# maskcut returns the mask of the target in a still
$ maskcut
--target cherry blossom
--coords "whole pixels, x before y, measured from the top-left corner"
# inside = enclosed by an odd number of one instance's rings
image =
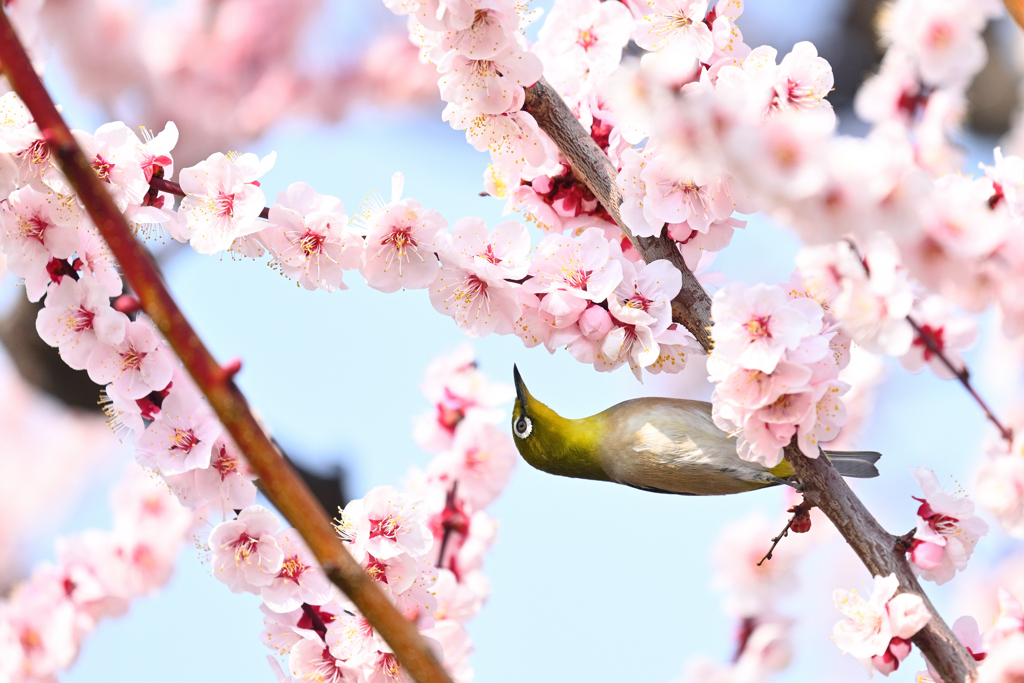
[[[462,218],[453,225],[451,231],[451,254],[459,256],[459,265],[487,275],[494,279],[505,279],[512,280],[521,279],[526,275],[529,268],[530,236],[525,226],[515,221],[506,221],[495,226],[494,231],[488,232],[483,220],[475,218]]]
[[[461,330],[471,337],[482,337],[494,332],[498,334],[510,334],[516,321],[520,316],[520,307],[516,290],[503,279],[494,277],[493,271],[468,264],[464,267],[445,256],[440,256],[441,267],[429,290],[431,303],[438,312],[453,317]]]
[[[1005,532],[1017,538],[1024,537],[1024,454],[1024,441],[1018,428],[1012,446],[1001,439],[991,441],[986,448],[988,456],[979,469],[975,486],[975,490],[978,502],[993,512]]]
[[[451,52],[437,65],[443,75],[439,82],[441,97],[446,101],[466,106],[485,114],[499,114],[515,109],[520,109],[523,101],[523,87],[532,85],[541,77],[543,68],[539,57],[512,45],[486,59],[469,59],[456,52]]]
[[[223,436],[214,443],[209,467],[191,471],[195,478],[195,489],[208,502],[222,502],[227,509],[242,509],[252,505],[256,495],[256,486],[252,483],[256,476],[228,438]]]
[[[804,337],[817,333],[821,328],[821,308],[806,299],[789,300],[780,288],[760,284],[749,287],[738,284],[729,284],[713,297],[712,317],[714,321],[715,353],[722,358],[748,369],[771,373],[787,349],[796,349]]]
[[[79,249],[79,233],[69,221],[69,211],[64,203],[65,198],[52,192],[41,192],[27,185],[11,193],[0,209],[4,229],[0,247],[7,258],[7,267],[15,275],[26,278],[45,270],[51,259],[68,259]],[[30,297],[34,302],[41,298],[41,291],[38,296]]]
[[[451,448],[434,459],[427,471],[428,477],[439,485],[446,487],[457,484],[459,498],[469,504],[472,510],[482,509],[491,503],[508,484],[513,469],[518,459],[517,454],[503,431],[483,421],[471,420],[459,425]]]
[[[304,681],[314,681],[318,683],[361,683],[365,680],[360,670],[333,656],[327,647],[321,640],[303,639],[294,645],[290,652],[289,661],[290,672],[296,679]]]
[[[45,300],[45,307],[37,313],[36,328],[41,338],[48,344],[59,348],[62,358],[71,368],[79,370],[86,369],[91,353],[102,344],[117,345],[124,339],[128,321],[127,316],[111,308],[105,289],[94,280],[88,278],[77,280],[67,277],[50,289]]]
[[[331,599],[331,584],[318,565],[311,552],[294,529],[286,529],[273,536],[283,554],[283,559],[277,572],[268,583],[261,585],[260,591],[265,605],[273,611],[282,612],[289,612],[300,607],[303,602],[313,605],[323,604]]]
[[[148,181],[140,163],[140,143],[134,132],[122,122],[112,122],[100,126],[93,136],[81,130],[74,132],[76,139],[82,147],[86,157],[101,180],[107,184],[112,196],[122,211],[130,207],[139,207],[149,189]],[[69,185],[57,188],[65,194],[72,195],[74,190]]]
[[[958,352],[971,347],[977,339],[978,331],[973,319],[963,316],[954,317],[954,308],[952,304],[941,297],[933,295],[918,303],[913,314],[914,321],[920,326],[921,330],[916,336],[909,350],[900,359],[904,367],[913,372],[920,371],[926,363],[935,374],[943,378],[951,378],[955,376],[938,355],[929,348],[923,337],[927,336],[956,369],[962,369],[964,364]]]
[[[351,525],[355,542],[375,557],[386,559],[406,553],[417,557],[423,555],[432,543],[432,535],[425,525],[427,510],[409,495],[401,494],[392,486],[379,486],[369,491],[363,499],[350,502],[344,511],[343,520],[346,526]]]
[[[213,445],[223,430],[215,416],[197,392],[189,388],[176,386],[162,402],[159,417],[135,438],[136,459],[141,465],[158,469],[164,475],[180,474],[194,469],[207,468],[210,464]]]
[[[181,204],[180,211],[187,219],[186,233],[193,248],[200,253],[210,254],[229,249],[236,239],[259,231],[264,228],[257,220],[265,202],[264,195],[257,180],[273,166],[277,154],[272,153],[260,160],[253,153],[230,157],[218,152],[196,165],[179,172],[179,181],[186,195]]]
[[[910,468],[925,494],[925,499],[914,498],[922,502],[917,513],[918,521],[910,556],[913,568],[924,579],[934,581],[940,585],[952,579],[956,572],[964,570],[978,540],[988,532],[988,524],[974,515],[974,503],[966,498],[958,498],[942,490],[934,473],[929,468]]]
[[[713,52],[713,42],[710,28],[704,22],[708,4],[706,0],[652,0],[648,3],[652,9],[651,13],[640,18],[636,23],[634,31],[634,40],[644,49],[657,51],[673,45],[679,45],[682,49],[676,58],[687,58],[691,61],[707,61]]]
[[[115,392],[129,399],[137,399],[166,387],[172,376],[174,365],[172,357],[150,324],[140,319],[127,324],[123,340],[116,345],[102,345],[95,348],[90,355],[87,367],[91,379],[98,384],[113,383]]]
[[[287,190],[279,194],[277,203],[270,208],[268,226],[259,233],[264,242],[278,260],[285,275],[298,280],[299,284],[310,290],[321,288],[327,291],[348,288],[342,281],[343,271],[357,269],[362,261],[363,240],[348,229],[347,220],[341,201],[336,198],[317,194],[313,188],[304,183],[293,183]]]
[[[887,673],[884,668],[895,669],[899,662],[892,662],[892,657],[907,656],[910,647],[903,645],[928,622],[931,617],[920,596],[908,593],[895,595],[900,583],[894,573],[886,577],[875,576],[875,584],[871,597],[866,601],[855,592],[836,590],[833,595],[834,605],[848,618],[837,623],[833,630],[833,638],[839,648],[860,660],[869,670],[873,667]],[[898,641],[894,648],[893,640]]]
[[[247,592],[259,593],[262,586],[269,585],[281,570],[284,554],[275,537],[280,525],[276,515],[259,505],[253,505],[242,510],[236,519],[219,524],[211,531],[208,544],[212,554],[211,562],[214,577],[228,585],[232,592]]]
[[[572,305],[571,298],[579,299],[580,307],[576,317],[584,310],[586,301],[600,301],[606,299],[622,279],[622,265],[616,260],[610,258],[612,254],[607,240],[599,229],[589,228],[576,240],[562,235],[554,234],[546,236],[538,246],[530,270],[531,279],[524,282],[523,289],[529,293],[547,293],[559,296],[566,305]]]
[[[672,322],[671,303],[682,287],[681,273],[666,260],[658,260],[645,265],[628,263],[623,264],[623,279],[608,299],[609,312],[620,322],[635,325],[646,325],[650,330],[655,337],[665,331]]]
[[[390,204],[377,204],[369,207],[363,220],[367,230],[366,245],[360,271],[370,286],[384,292],[394,292],[401,288],[426,288],[435,278],[439,267],[435,252],[439,246],[440,236],[447,224],[437,211],[422,208],[419,203],[411,199],[400,200],[404,182],[402,174],[395,174],[392,180],[392,195]]]

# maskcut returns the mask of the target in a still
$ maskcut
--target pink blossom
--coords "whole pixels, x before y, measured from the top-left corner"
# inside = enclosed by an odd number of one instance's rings
[[[592,0],[567,0],[554,5],[538,34],[538,40],[532,48],[545,64],[545,77],[563,95],[574,99],[600,83],[618,67],[623,49],[629,41],[633,23],[628,9],[619,2],[610,4]]]
[[[906,319],[913,305],[913,295],[906,271],[900,264],[897,250],[891,239],[880,235],[869,244],[864,257],[870,270],[869,276],[865,273],[863,264],[853,249],[845,242],[838,243],[839,261],[838,267],[843,276],[842,289],[835,300],[834,309],[836,315],[853,336],[854,340],[870,352],[900,356],[908,350],[913,340],[913,331]]]
[[[285,275],[298,280],[299,284],[310,290],[321,288],[327,291],[348,288],[342,281],[343,271],[357,269],[362,260],[363,240],[348,229],[347,220],[341,201],[333,197],[320,195],[306,183],[293,183],[286,191],[279,194],[275,205],[270,208],[268,226],[259,233],[266,245],[277,258]]]
[[[524,282],[523,289],[529,293],[553,293],[562,292],[585,301],[601,301],[607,298],[622,279],[622,270],[620,262],[611,258],[611,249],[602,231],[596,228],[589,228],[577,239],[555,234],[548,235],[539,244],[530,268],[531,279]]]
[[[1014,440],[1013,447],[1008,449],[1002,439],[988,448],[989,456],[982,464],[978,472],[975,487],[975,492],[979,503],[990,510],[995,515],[1004,531],[1016,538],[1024,537],[1024,458],[1021,454],[1024,450],[1024,440],[1018,435]]]
[[[954,368],[961,369],[965,366],[958,351],[970,348],[977,341],[978,331],[977,326],[972,318],[964,316],[954,316],[954,306],[944,298],[933,294],[917,304],[912,317],[922,331],[917,332],[908,352],[899,358],[904,367],[913,372],[920,371],[926,363],[941,378],[948,379],[955,376],[954,372],[949,370],[938,354],[931,350],[925,340],[926,335],[952,364]]]
[[[371,207],[365,220],[367,229],[366,245],[360,270],[369,285],[381,291],[390,293],[402,288],[416,289],[427,287],[435,278],[439,267],[435,252],[440,245],[442,231],[448,225],[437,211],[422,208],[419,203],[411,199],[400,200],[404,182],[403,176],[397,172],[393,177],[391,202],[385,205],[378,204]]]
[[[517,280],[526,276],[530,263],[530,236],[525,226],[515,221],[506,221],[495,226],[493,232],[488,232],[484,221],[478,218],[466,217],[456,222],[451,228],[451,254],[458,257],[459,265],[488,276],[493,279],[504,279]]]
[[[648,5],[653,8],[652,12],[640,18],[636,23],[634,31],[634,38],[638,45],[647,50],[657,51],[676,44],[684,48],[680,56],[688,57],[692,61],[706,62],[713,52],[713,43],[710,28],[703,22],[707,11],[707,0],[649,0]]]
[[[67,599],[62,586],[54,582],[33,581],[15,588],[6,604],[0,607],[0,622],[8,622],[20,646],[21,666],[19,672],[30,680],[54,680],[58,671],[69,667],[77,655],[78,649],[75,606]]]
[[[835,624],[833,631],[833,639],[841,650],[849,653],[860,660],[867,660],[884,655],[889,649],[893,638],[907,640],[921,629],[930,619],[930,615],[920,596],[908,593],[895,595],[900,583],[894,573],[886,577],[876,576],[874,589],[869,600],[865,601],[853,591],[836,590],[833,594],[834,606],[848,618]]]
[[[360,614],[351,609],[337,615],[333,620],[325,621],[327,628],[324,640],[335,657],[347,661],[362,663],[372,653],[386,646],[371,624]]]
[[[146,141],[139,144],[139,163],[148,184],[159,169],[163,177],[168,178],[173,177],[173,160],[170,154],[178,140],[178,130],[173,121],[168,121],[162,131],[154,137],[148,129],[143,130]]]
[[[284,553],[274,534],[279,530],[280,522],[275,514],[259,505],[253,505],[241,511],[236,519],[219,524],[211,531],[208,546],[212,553],[211,563],[215,578],[228,585],[232,592],[240,593],[246,591],[259,594],[261,587],[271,584],[282,567]]]
[[[405,553],[418,558],[428,551],[432,543],[432,535],[425,524],[428,512],[422,503],[408,495],[400,494],[392,486],[379,486],[369,491],[363,499],[350,502],[345,509],[343,517],[344,524],[351,529],[354,541],[375,557],[386,559]]]
[[[985,24],[985,14],[965,0],[913,0],[896,4],[892,15],[883,28],[883,34],[893,42],[897,41],[910,48],[924,83],[931,86],[953,85],[965,88],[967,82],[984,64],[986,57],[985,46],[980,34]]]
[[[187,231],[192,247],[200,253],[210,254],[229,249],[237,238],[260,231],[264,226],[257,220],[265,202],[264,195],[256,181],[273,166],[277,154],[273,153],[260,160],[253,153],[229,157],[218,152],[196,165],[182,170],[179,174],[179,180],[186,195],[181,203],[180,212],[187,217]]]
[[[821,307],[808,299],[789,300],[781,288],[762,284],[748,286],[733,282],[713,296],[712,315],[714,322],[715,354],[744,368],[771,373],[787,349],[796,349],[804,337],[817,333],[821,328]]]
[[[294,529],[285,529],[273,536],[283,553],[283,559],[280,568],[270,582],[261,586],[260,592],[267,607],[278,612],[289,612],[300,607],[303,602],[313,605],[323,604],[331,599],[331,584],[319,566],[312,553]]]
[[[479,151],[490,151],[494,167],[488,177],[494,191],[488,190],[495,196],[505,198],[509,193],[509,186],[518,184],[524,164],[536,167],[543,166],[549,156],[546,146],[553,145],[540,131],[534,118],[526,111],[512,111],[499,114],[487,114],[476,111],[473,107],[449,103],[442,113],[442,120],[449,122],[453,129],[466,131],[467,142]]]
[[[470,60],[488,59],[503,51],[509,43],[513,31],[518,27],[519,19],[517,12],[503,2],[494,1],[485,3],[474,3],[476,7],[472,21],[468,27],[454,27],[438,35],[438,51],[442,55],[450,51],[454,51]]]
[[[601,353],[595,363],[595,367],[600,371],[609,371],[627,362],[637,381],[642,381],[641,369],[655,363],[660,355],[660,349],[649,326],[641,324],[615,326],[601,343]]]
[[[609,311],[618,321],[628,324],[649,326],[652,335],[658,335],[665,331],[672,322],[671,302],[680,291],[682,284],[681,273],[666,260],[657,260],[648,264],[624,262],[623,266],[623,279],[608,298]]]
[[[174,367],[174,359],[150,324],[143,320],[128,322],[123,340],[118,345],[98,345],[90,354],[87,368],[91,379],[98,384],[113,383],[116,393],[131,399],[141,398],[154,391],[162,390],[170,382]]]
[[[317,683],[361,683],[365,680],[360,669],[334,657],[326,645],[319,639],[302,639],[292,647],[289,658],[289,668],[292,675],[297,679],[303,681],[313,681]]]
[[[776,525],[759,513],[753,513],[722,527],[711,553],[714,570],[713,587],[724,592],[723,609],[729,616],[741,619],[760,615],[771,611],[772,605],[776,599],[792,593],[799,585],[795,570],[795,566],[805,549],[804,537],[795,536],[790,539],[794,544],[790,553],[773,555],[771,562],[758,563],[764,555],[763,540],[765,533],[772,534]]]
[[[999,587],[998,594],[999,612],[995,622],[985,635],[985,651],[991,650],[1004,640],[1011,637],[1015,634],[1024,634],[1024,611],[1015,597],[1007,590]]]
[[[140,143],[135,133],[122,122],[112,122],[100,126],[93,136],[81,130],[73,132],[91,165],[101,180],[107,185],[112,197],[122,211],[142,204],[145,196],[149,189],[149,184],[140,164]],[[64,194],[74,194],[69,182],[66,186],[56,188]]]
[[[431,303],[438,312],[453,317],[460,329],[470,337],[482,337],[494,332],[498,334],[509,334],[520,315],[520,307],[516,290],[502,278],[494,276],[493,271],[463,261],[464,267],[444,254],[440,259],[441,267],[429,290]]]
[[[7,256],[7,267],[15,275],[26,278],[44,270],[52,258],[68,259],[78,250],[79,244],[78,230],[68,220],[65,198],[52,192],[41,192],[27,185],[10,194],[6,202],[0,205],[0,222],[4,227],[0,247]]]
[[[241,509],[252,505],[255,499],[256,488],[252,482],[256,477],[229,437],[223,436],[213,444],[210,467],[194,470],[196,491],[208,502],[221,502],[228,509]]]
[[[80,264],[80,270],[82,277],[94,279],[105,287],[109,296],[114,297],[121,293],[123,288],[122,282],[116,267],[116,263],[105,242],[96,230],[92,227],[79,226],[78,233],[81,242],[76,251]]]
[[[45,306],[37,315],[36,328],[41,338],[48,344],[59,348],[62,359],[72,368],[78,370],[86,369],[90,355],[101,344],[117,345],[123,340],[128,322],[127,316],[112,309],[104,287],[94,280],[86,278],[76,281],[68,276],[50,289],[45,301]]]
[[[925,494],[917,513],[918,521],[910,557],[914,571],[927,580],[931,580],[941,585],[952,579],[956,572],[964,570],[978,540],[988,532],[988,524],[974,515],[974,503],[966,498],[958,498],[942,490],[934,473],[926,468],[910,468]]]
[[[438,83],[442,99],[471,108],[485,114],[500,114],[513,109],[520,109],[523,101],[523,87],[530,86],[540,79],[543,69],[540,59],[535,55],[512,44],[487,59],[468,59],[456,52],[451,52],[439,63],[438,68],[443,74]]]
[[[222,429],[216,417],[198,393],[189,387],[176,385],[163,401],[159,417],[141,433],[136,435],[136,460],[143,466],[158,469],[164,475],[183,473],[194,469],[205,468],[210,465],[212,446],[221,434]]]
[[[433,460],[427,470],[427,474],[431,481],[447,488],[457,485],[457,496],[474,510],[482,509],[491,504],[508,484],[513,469],[518,459],[514,446],[506,433],[490,424],[477,420],[465,420],[458,426],[451,449],[441,454]]]
[[[988,658],[979,628],[976,620],[970,616],[962,616],[953,623],[951,629],[954,634],[974,660],[980,663]],[[926,658],[927,671],[928,677],[918,677],[923,681],[934,681],[938,683],[942,683],[942,678]]]

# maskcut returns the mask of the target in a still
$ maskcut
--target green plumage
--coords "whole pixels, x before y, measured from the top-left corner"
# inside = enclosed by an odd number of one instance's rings
[[[560,476],[616,482],[644,490],[685,495],[719,495],[746,491],[787,483],[794,473],[786,461],[771,469],[741,459],[736,452],[736,442],[714,424],[711,418],[711,404],[707,402],[664,398],[644,398],[625,401],[595,415],[580,419],[566,419],[532,397],[515,368],[514,372],[517,394],[512,424],[515,443],[522,457],[535,468]],[[881,456],[874,452],[826,453],[844,476],[870,477],[879,475],[873,464]]]

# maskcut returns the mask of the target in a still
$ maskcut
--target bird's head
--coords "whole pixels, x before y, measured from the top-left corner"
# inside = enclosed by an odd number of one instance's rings
[[[603,423],[598,416],[576,420],[563,418],[550,408],[531,396],[517,368],[513,366],[516,398],[513,410],[512,430],[516,446],[523,458],[533,467],[554,474],[579,478],[609,480],[600,463],[597,452],[603,430]]]

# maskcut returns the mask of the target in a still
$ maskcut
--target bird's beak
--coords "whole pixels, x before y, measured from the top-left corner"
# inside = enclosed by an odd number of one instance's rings
[[[519,403],[524,408],[526,407],[527,403],[528,392],[516,365],[514,364],[513,369],[515,389]]]

